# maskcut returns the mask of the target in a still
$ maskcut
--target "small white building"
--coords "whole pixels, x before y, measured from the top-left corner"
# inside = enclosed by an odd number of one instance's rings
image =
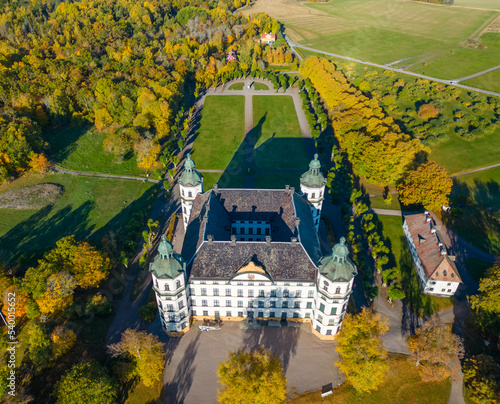
[[[404,220],[403,227],[405,236],[412,258],[413,262],[423,293],[441,296],[453,296],[462,281],[454,262],[454,257],[448,255],[448,252],[434,220],[428,212],[421,214],[408,215],[404,216]]]
[[[189,319],[255,320],[300,321],[311,323],[313,333],[322,338],[329,339],[339,332],[347,307],[357,269],[348,257],[349,253],[343,237],[330,254],[323,255],[317,230],[324,192],[325,182],[317,155],[301,179],[302,196],[289,186],[284,189],[221,189],[215,184],[213,190],[202,192],[202,177],[194,169],[194,163],[188,155],[185,165],[187,173],[183,172],[180,178],[182,206],[186,230],[181,255],[174,254],[170,243],[163,239],[158,250],[158,254],[150,265],[162,326],[166,332],[177,332],[188,328]]]

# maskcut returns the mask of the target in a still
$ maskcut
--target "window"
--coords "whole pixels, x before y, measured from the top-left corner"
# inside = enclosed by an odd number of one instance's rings
[[[243,282],[237,282],[237,284],[238,286],[242,286],[243,284]]]
[[[265,295],[264,294],[264,290],[259,290],[259,297],[264,297]]]
[[[202,300],[202,306],[208,306],[207,300]]]
[[[240,234],[245,234],[243,226],[241,229],[240,227]]]
[[[449,288],[447,292],[449,293],[453,290],[450,289]]]
[[[443,276],[447,276],[447,272],[445,269],[443,272]]]
[[[184,189],[182,189],[182,196],[186,195],[184,193]]]
[[[238,311],[238,317],[243,317],[243,312],[242,311]]]
[[[195,316],[197,315],[195,310],[192,310],[192,315]]]
[[[328,286],[324,285],[326,286],[323,286],[323,290],[328,291]]]
[[[200,284],[206,284],[206,282],[204,281],[200,281]]]
[[[231,296],[231,289],[226,289],[226,296]]]
[[[326,333],[326,335],[332,335],[332,330],[327,330]]]
[[[270,230],[271,229],[267,228],[265,230],[265,235],[269,235],[270,234]]]
[[[206,296],[207,295],[207,291],[206,288],[201,288],[201,294],[202,296]]]
[[[234,236],[236,233],[236,228],[234,227],[232,227],[231,232]]]
[[[188,213],[186,212],[186,208],[185,206],[183,210],[184,214]]]
[[[254,297],[254,291],[253,290],[249,290],[248,293],[248,297]]]
[[[323,316],[322,315],[318,315],[317,320],[318,318],[318,322],[322,323],[323,321]]]
[[[248,304],[248,306],[249,308],[253,308],[253,301],[249,301]]]
[[[310,313],[306,313],[305,316],[305,318],[310,318]]]
[[[196,306],[196,301],[194,299],[190,299],[190,305],[192,306]]]
[[[338,287],[336,288],[336,292],[334,293],[339,294],[341,293],[341,289],[342,288]]]
[[[316,326],[316,331],[319,333],[321,333],[321,327],[320,326]]]
[[[271,301],[270,304],[270,308],[276,308],[276,301]]]
[[[217,281],[213,281],[212,283],[213,285],[217,285],[220,283]]]
[[[275,317],[275,312],[271,311],[273,312],[270,312],[270,316],[271,318],[275,318],[276,316]]]
[[[297,283],[297,286],[303,286],[303,284],[301,283]]]
[[[329,319],[328,325],[331,326],[335,325],[335,320],[333,319]]]
[[[220,311],[214,311],[214,316],[217,316],[215,317],[220,316]]]
[[[272,297],[276,297],[276,290],[272,290],[270,293],[271,298]]]
[[[213,291],[213,295],[215,296],[219,296],[219,290],[218,288],[214,288]]]
[[[178,280],[176,282],[176,289],[180,288],[181,286],[181,282],[182,281]]]
[[[312,307],[312,302],[307,302],[306,307],[306,308],[311,309]]]
[[[248,230],[249,230],[248,234],[251,235],[253,234],[253,228],[250,227]]]
[[[263,308],[265,307],[264,305],[264,301],[258,301],[258,306],[259,308]]]
[[[284,291],[283,289],[283,297],[288,298],[289,296],[289,290],[285,289]]]
[[[243,301],[238,301],[237,303],[238,307],[242,308],[243,306]]]
[[[325,286],[328,286],[329,284],[326,280],[323,282]]]
[[[220,303],[219,305],[219,300],[214,300],[214,305],[215,307],[219,307]]]
[[[237,292],[237,296],[239,297],[243,297],[243,291],[242,289],[238,289]]]
[[[295,303],[294,301],[294,308],[300,308],[300,302],[296,301]]]
[[[264,313],[261,311],[258,312],[258,317],[264,318],[262,317],[264,317]]]
[[[435,285],[436,283],[437,282],[433,281],[432,280],[431,285]]]
[[[260,281],[259,286],[265,286],[265,283],[261,282]]]
[[[208,311],[207,310],[203,310],[203,316],[208,316]]]
[[[325,310],[325,306],[322,302],[320,305],[320,308],[319,308],[321,312],[324,312]]]
[[[311,196],[311,198],[315,198],[315,193],[313,192]]]
[[[256,229],[257,232],[256,233],[257,235],[261,235],[262,230],[260,227]]]
[[[294,312],[293,314],[293,318],[299,318],[299,313],[298,312]]]
[[[287,301],[283,301],[282,304],[282,308],[288,308],[288,302]]]
[[[226,307],[231,307],[231,300],[226,300]]]
[[[314,292],[315,291],[311,290],[309,291],[308,292],[308,298],[313,298],[314,296]]]
[[[167,311],[172,312],[174,311],[174,307],[173,304],[167,304]]]
[[[442,289],[441,292],[445,292],[446,290],[447,289]]]
[[[297,291],[296,292],[296,298],[301,298],[301,291],[299,290]]]
[[[447,286],[451,286],[451,283],[447,283]]]
[[[329,314],[333,315],[336,315],[337,313],[337,309],[338,308],[334,307],[331,309],[331,313]]]
[[[231,317],[232,316],[232,312],[230,311],[226,311],[226,315],[227,317]]]
[[[282,312],[281,314],[281,318],[284,319],[288,318],[287,317],[287,313],[286,312]]]
[[[433,288],[428,289],[431,291],[432,291],[435,289]]]
[[[189,289],[190,293],[191,296],[195,296],[195,289],[193,288],[191,288]]]
[[[181,300],[178,304],[179,311],[180,310],[184,307],[184,302],[182,301]]]

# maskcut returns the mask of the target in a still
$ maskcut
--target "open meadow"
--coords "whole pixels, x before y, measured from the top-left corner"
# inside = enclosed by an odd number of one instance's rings
[[[467,47],[467,41],[477,39],[500,15],[500,8],[497,2],[463,0],[465,7],[453,6],[438,6],[420,2],[389,0],[333,0],[326,3],[301,3],[291,0],[258,0],[247,13],[266,12],[284,24],[286,33],[296,42],[320,50],[382,64],[391,64],[424,74],[452,80],[493,67],[500,63],[498,49],[488,46],[492,37],[500,33],[487,33],[491,38],[485,38],[485,47]],[[479,3],[477,8],[468,8],[474,3]]]

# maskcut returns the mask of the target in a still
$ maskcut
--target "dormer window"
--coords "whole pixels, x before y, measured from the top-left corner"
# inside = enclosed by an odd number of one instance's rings
[[[188,197],[192,197],[192,192],[190,191],[188,191]]]
[[[169,291],[169,286],[166,282],[164,285],[164,289],[165,291]]]
[[[445,269],[443,272],[443,276],[447,276],[447,272]]]
[[[334,293],[339,294],[341,293],[341,289],[342,288],[338,287],[336,288],[336,292]]]

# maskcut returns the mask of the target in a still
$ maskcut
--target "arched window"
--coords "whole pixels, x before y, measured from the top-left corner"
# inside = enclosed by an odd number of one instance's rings
[[[336,292],[334,293],[339,294],[341,293],[341,289],[342,288],[338,287],[336,288]]]
[[[315,193],[313,192],[311,196],[311,198],[313,198],[314,200],[315,196]]]
[[[169,286],[166,282],[164,285],[164,289],[165,291],[169,291]]]
[[[188,197],[192,197],[192,192],[190,191],[188,191]]]

